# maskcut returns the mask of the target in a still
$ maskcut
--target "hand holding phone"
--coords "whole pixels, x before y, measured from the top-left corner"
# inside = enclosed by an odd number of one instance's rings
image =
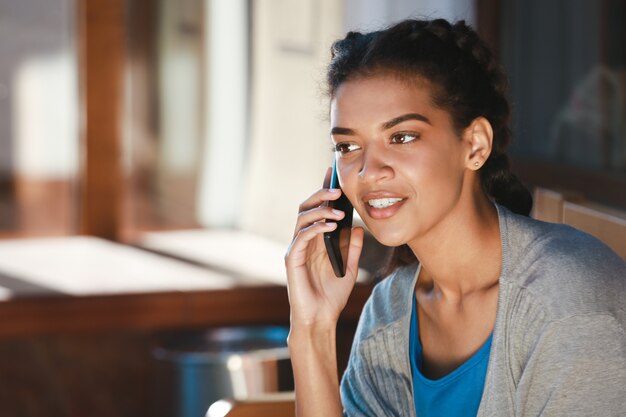
[[[324,240],[329,259],[336,277],[344,277],[346,273],[346,265],[351,234],[353,215],[353,206],[343,192],[337,200],[328,201],[328,206],[335,209],[343,211],[345,215],[341,220],[337,221],[337,227],[334,231],[324,233]],[[340,189],[338,178],[336,162],[334,161],[329,188],[334,189]]]

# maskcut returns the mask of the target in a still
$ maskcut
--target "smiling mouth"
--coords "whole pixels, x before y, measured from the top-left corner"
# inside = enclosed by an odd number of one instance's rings
[[[380,199],[374,199],[368,200],[368,204],[372,207],[379,209],[386,208],[392,206],[397,203],[403,200],[402,198],[382,198]]]

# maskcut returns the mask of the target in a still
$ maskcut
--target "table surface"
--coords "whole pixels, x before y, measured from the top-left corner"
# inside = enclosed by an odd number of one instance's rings
[[[129,329],[160,329],[205,326],[251,324],[288,323],[289,309],[283,263],[284,246],[253,236],[223,233],[166,232],[147,236],[146,246],[157,253],[92,237],[81,236],[0,241],[0,337],[66,332]],[[368,285],[357,285],[341,319],[355,323],[372,287]]]

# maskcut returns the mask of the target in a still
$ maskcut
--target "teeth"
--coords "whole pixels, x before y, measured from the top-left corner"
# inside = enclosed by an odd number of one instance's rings
[[[373,207],[376,208],[385,208],[393,205],[402,200],[401,198],[384,198],[380,199],[376,199],[368,200],[368,204]]]

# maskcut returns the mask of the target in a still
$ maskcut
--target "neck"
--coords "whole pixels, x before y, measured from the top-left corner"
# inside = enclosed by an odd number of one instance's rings
[[[498,217],[496,208],[482,192],[472,193],[473,198],[461,199],[458,203],[442,221],[425,235],[408,244],[421,263],[421,269],[418,285],[426,290],[434,296],[451,303],[462,304],[463,298],[471,294],[485,292],[497,286],[501,267],[501,243]]]

